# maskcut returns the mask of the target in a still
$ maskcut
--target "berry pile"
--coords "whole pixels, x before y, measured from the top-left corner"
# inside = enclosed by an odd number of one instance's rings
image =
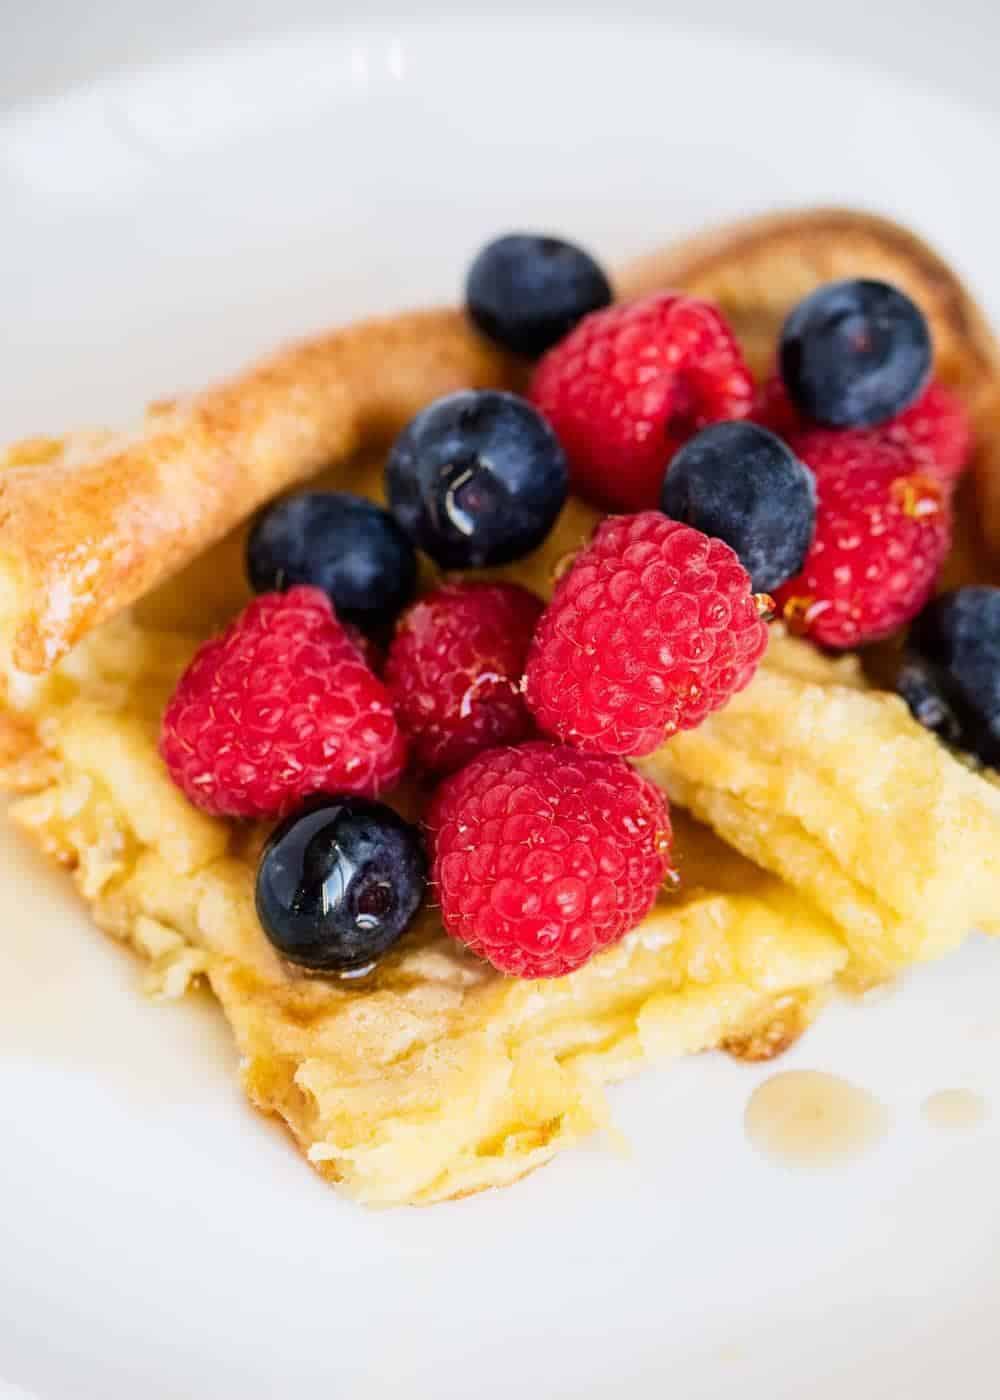
[[[920,723],[989,764],[1000,762],[1000,589],[966,588],[929,603],[951,539],[952,495],[971,451],[965,408],[932,374],[931,339],[922,313],[899,289],[866,280],[821,286],[790,312],[775,351],[779,372],[755,390],[738,342],[717,306],[673,292],[612,306],[609,279],[584,250],[556,238],[516,233],[491,242],[470,267],[466,287],[467,314],[480,331],[519,356],[538,357],[527,397],[470,388],[429,404],[401,432],[387,457],[385,508],[343,492],[302,492],[274,504],[258,518],[247,543],[246,570],[257,597],[223,634],[199,648],[164,712],[160,748],[170,774],[192,803],[219,817],[279,820],[260,856],[255,897],[262,930],[285,960],[317,973],[362,976],[405,934],[431,885],[447,931],[507,975],[560,977],[625,935],[649,911],[670,868],[671,823],[666,797],[625,762],[700,724],[750,682],[767,646],[767,615],[827,648],[858,647],[912,626],[897,687]],[[443,569],[473,570],[520,560],[544,542],[572,489],[610,511],[561,576],[549,604],[515,584],[465,578],[442,582],[416,600],[419,550]],[[420,828],[376,798],[394,787],[409,762],[419,791],[436,782]]]

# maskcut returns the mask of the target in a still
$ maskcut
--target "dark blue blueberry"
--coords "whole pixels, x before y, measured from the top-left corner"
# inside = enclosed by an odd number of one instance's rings
[[[444,568],[476,568],[506,563],[526,555],[545,539],[567,497],[568,467],[557,438],[542,416],[524,399],[504,392],[467,390],[439,399],[416,416],[400,434],[389,455],[386,470],[387,496],[396,519],[412,540]]]
[[[970,586],[943,594],[931,602],[912,625],[907,643],[907,652],[896,686],[916,718],[954,745],[974,755],[990,766],[1000,766],[1000,587]]]
[[[949,745],[959,746],[962,736],[961,725],[942,692],[935,668],[913,653],[903,653],[896,679],[896,690],[905,701],[915,719],[923,726],[936,734]]]
[[[779,350],[780,371],[790,397],[806,417],[830,427],[871,427],[899,414],[918,397],[930,377],[933,345],[924,315],[905,293],[883,282],[858,278],[820,286],[794,308],[784,323]]]
[[[400,938],[419,908],[426,888],[427,862],[420,832],[385,804],[355,796],[321,796],[310,799],[276,827],[261,856],[256,881],[256,911],[270,943],[289,961],[315,971],[346,973],[367,969]]]
[[[505,348],[523,356],[538,356],[560,340],[587,314],[608,305],[613,297],[607,277],[591,256],[577,246],[554,237],[528,234],[510,234],[489,242],[477,256],[467,275],[466,300],[469,316],[481,331]]]
[[[815,479],[784,442],[768,430],[744,421],[726,421],[707,427],[688,440],[671,460],[662,489],[661,506],[666,515],[729,543],[750,575],[754,591],[770,593],[800,570],[813,537],[816,515]]]
[[[280,500],[260,516],[250,534],[247,547],[247,569],[251,586],[258,592],[287,589],[304,583],[321,588],[330,597],[338,617],[368,630],[393,621],[414,595],[417,576],[416,556],[412,543],[389,512],[358,496],[337,492],[305,492]]]

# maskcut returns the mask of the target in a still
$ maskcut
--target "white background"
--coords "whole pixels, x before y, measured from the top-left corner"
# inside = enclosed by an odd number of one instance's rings
[[[895,1392],[912,1400],[996,1400],[994,1328],[1000,1297],[996,1180],[1000,1179],[1000,1017],[995,950],[978,940],[951,962],[922,970],[880,1005],[835,1008],[785,1062],[839,1072],[876,1092],[891,1108],[891,1137],[870,1159],[828,1176],[792,1176],[747,1149],[740,1121],[749,1090],[768,1073],[709,1057],[646,1076],[615,1093],[616,1119],[635,1149],[625,1162],[597,1146],[569,1155],[513,1190],[427,1211],[369,1215],[333,1197],[240,1101],[227,1040],[206,1008],[148,1009],[136,995],[136,969],[92,931],[64,883],[5,832],[0,833],[0,986],[38,995],[20,1056],[0,1055],[0,1371],[46,1400],[254,1400],[266,1396],[600,1397],[768,1400],[872,1400]],[[993,80],[999,22],[992,6],[957,3],[930,19],[903,5],[839,5],[635,6],[596,29],[581,9],[553,7],[551,23],[424,25],[411,18],[280,44],[89,90],[0,126],[0,437],[121,416],[147,397],[200,383],[283,336],[372,308],[454,295],[468,254],[492,231],[522,221],[572,230],[610,259],[656,243],[672,230],[770,201],[861,200],[918,222],[969,274],[1000,312]],[[311,24],[339,13],[327,5],[18,5],[5,0],[0,81],[8,97],[42,93],[131,61],[177,56],[199,41],[274,30],[294,11]],[[919,1114],[927,1093],[965,1085],[992,1101],[993,1116],[967,1139],[934,1136]],[[717,39],[691,37],[672,16],[717,26]],[[953,105],[970,96],[985,114]]]
[[[0,97],[7,101],[60,89],[65,83],[126,65],[181,55],[200,45],[281,32],[296,25],[328,24],[340,18],[415,17],[424,12],[468,16],[491,7],[475,0],[463,4],[393,3],[344,3],[334,0],[111,0],[3,0],[0,58]],[[807,47],[830,57],[862,60],[963,96],[966,100],[988,106],[1000,104],[996,7],[992,0],[952,0],[946,4],[916,3],[910,0],[751,0],[632,0],[619,13],[641,13],[688,26]],[[561,13],[569,26],[580,14],[615,15],[619,8],[586,0],[538,5],[532,0],[506,0],[505,14]]]

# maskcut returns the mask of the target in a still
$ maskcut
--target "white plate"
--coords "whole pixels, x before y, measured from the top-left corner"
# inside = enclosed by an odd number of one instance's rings
[[[575,1396],[792,1398],[994,1396],[1000,1142],[995,1116],[964,1138],[935,1136],[919,1114],[926,1094],[960,1085],[995,1094],[1000,1046],[995,956],[982,940],[870,1008],[834,1008],[785,1063],[835,1070],[876,1091],[892,1109],[892,1134],[874,1155],[835,1172],[798,1176],[763,1162],[745,1143],[740,1120],[748,1093],[767,1073],[708,1056],[624,1085],[613,1101],[635,1152],[625,1161],[598,1145],[570,1154],[510,1191],[426,1210],[368,1214],[325,1189],[274,1130],[243,1106],[226,1035],[208,1005],[162,1010],[138,1000],[136,967],[91,929],[65,881],[4,832],[0,963],[0,1374],[50,1400],[298,1395]],[[783,50],[674,32],[665,23],[429,23],[308,35],[106,83],[16,115],[0,129],[0,207],[3,217],[0,437],[122,417],[140,403],[236,366],[277,339],[365,311],[456,296],[467,258],[490,233],[517,225],[562,228],[617,259],[708,219],[770,204],[836,200],[872,205],[917,223],[1000,306],[994,166],[1000,131],[993,121],[860,70],[838,70]]]

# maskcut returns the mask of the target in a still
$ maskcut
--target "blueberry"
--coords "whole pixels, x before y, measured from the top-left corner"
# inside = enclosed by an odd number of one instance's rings
[[[339,619],[369,629],[393,622],[415,593],[417,572],[414,547],[389,512],[360,497],[340,492],[305,492],[280,500],[259,516],[247,544],[247,570],[251,586],[258,592],[285,590],[300,583],[318,586],[329,596]]]
[[[1000,587],[970,586],[940,595],[928,605],[912,626],[907,642],[908,652],[896,685],[918,720],[950,742],[993,766],[1000,766]]]
[[[559,442],[545,420],[527,401],[507,392],[465,390],[438,400],[418,414],[401,433],[390,452],[386,469],[387,494],[395,517],[410,538],[445,568],[473,568],[506,563],[524,556],[544,540],[564,504],[568,488],[568,468]]]
[[[319,796],[309,800],[277,826],[261,855],[256,882],[256,909],[264,931],[275,948],[289,961],[315,971],[345,973],[368,968],[396,942],[416,915],[425,891],[428,865],[419,831],[384,804],[356,796]]]
[[[469,316],[480,330],[504,347],[520,355],[536,357],[560,340],[587,314],[608,305],[613,297],[609,281],[597,262],[581,248],[555,237],[527,234],[509,234],[487,244],[473,262],[466,280],[466,301]]]
[[[919,396],[931,373],[932,347],[929,329],[923,313],[903,292],[883,282],[858,278],[820,286],[793,309],[783,325],[779,353],[780,371],[791,399],[806,416],[829,427],[864,427],[876,425],[900,413]]]
[[[666,515],[729,543],[750,575],[754,591],[771,593],[801,569],[813,536],[816,517],[815,479],[784,442],[768,430],[744,421],[726,421],[707,427],[688,440],[672,458],[662,489],[661,506]]]
[[[960,746],[962,731],[958,719],[943,695],[935,669],[917,655],[904,653],[896,679],[896,690],[905,701],[915,719],[924,727],[935,733],[948,745]]]

